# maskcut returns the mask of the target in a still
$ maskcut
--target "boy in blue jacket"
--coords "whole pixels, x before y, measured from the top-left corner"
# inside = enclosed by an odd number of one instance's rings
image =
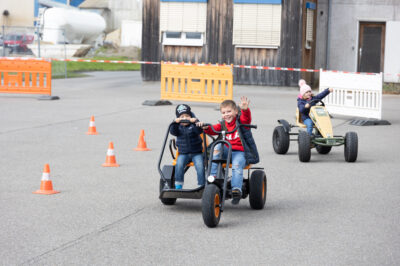
[[[176,107],[176,116],[175,123],[171,126],[170,131],[171,134],[177,137],[176,144],[178,148],[179,155],[176,162],[175,171],[175,189],[182,189],[184,182],[184,170],[186,165],[191,161],[193,162],[197,173],[198,186],[203,186],[205,183],[205,174],[202,150],[202,144],[203,142],[200,136],[203,131],[199,124],[198,120],[191,111],[191,108],[185,104],[181,104]],[[180,123],[181,120],[188,120],[192,123]],[[196,125],[192,124],[196,122]]]
[[[309,116],[310,108],[315,105],[316,105],[317,102],[310,102],[313,100],[321,100],[325,97],[331,92],[334,90],[332,88],[328,88],[323,91],[314,97],[310,86],[306,84],[305,80],[301,79],[300,79],[299,83],[300,89],[300,93],[297,100],[298,103],[297,103],[300,115],[303,122],[306,125],[308,134],[312,136],[313,125],[314,125],[310,117]]]

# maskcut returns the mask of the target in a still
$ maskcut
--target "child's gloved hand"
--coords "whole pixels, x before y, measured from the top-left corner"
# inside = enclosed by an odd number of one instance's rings
[[[240,100],[239,107],[243,110],[247,110],[250,102],[247,97],[243,96],[242,96]]]

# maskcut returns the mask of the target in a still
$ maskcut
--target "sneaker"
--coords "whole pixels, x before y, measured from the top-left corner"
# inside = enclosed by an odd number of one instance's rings
[[[182,189],[182,185],[175,185],[175,189]]]
[[[239,202],[241,198],[242,194],[241,190],[237,188],[234,188],[232,191],[232,203],[233,205],[237,205]]]

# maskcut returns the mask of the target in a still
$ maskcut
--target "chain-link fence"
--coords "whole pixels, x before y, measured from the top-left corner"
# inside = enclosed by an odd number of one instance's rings
[[[43,31],[45,31],[51,35],[64,36],[64,31],[60,29],[43,28],[33,27],[16,27],[6,26],[2,25],[0,33],[0,56],[7,57],[15,57],[48,58],[67,59],[67,47],[65,42],[55,43],[43,40]],[[66,62],[52,61],[52,77],[61,76],[66,76],[67,71],[66,66]]]

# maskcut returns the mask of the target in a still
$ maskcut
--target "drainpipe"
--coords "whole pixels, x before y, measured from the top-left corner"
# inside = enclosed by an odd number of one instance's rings
[[[331,16],[331,4],[332,4],[331,0],[328,0],[328,8],[327,23],[326,40],[327,44],[326,45],[326,54],[325,52],[326,58],[326,68],[328,71],[329,67],[329,59],[330,41],[330,34]]]

